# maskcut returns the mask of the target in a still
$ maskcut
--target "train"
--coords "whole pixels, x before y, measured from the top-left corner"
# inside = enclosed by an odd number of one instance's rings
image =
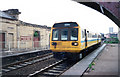
[[[52,26],[51,30],[50,41],[50,50],[52,51],[55,58],[62,59],[64,58],[77,60],[82,59],[80,58],[84,57],[82,56],[88,52],[86,51],[85,50],[90,48],[96,45],[100,45],[101,41],[101,37],[100,33],[99,33],[92,31],[87,30],[89,29],[84,28],[78,24],[76,23],[78,22],[58,22],[60,23],[56,23]]]

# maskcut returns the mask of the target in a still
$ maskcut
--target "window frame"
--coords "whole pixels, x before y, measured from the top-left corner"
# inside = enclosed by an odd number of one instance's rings
[[[53,29],[52,32],[52,41],[78,41],[78,36],[80,35],[77,36],[77,40],[72,40],[70,39],[71,33],[71,29],[74,29],[72,28],[58,28],[60,29],[57,28],[55,29]],[[61,40],[61,33],[63,29],[68,29],[68,33],[67,40]],[[53,40],[53,30],[58,30],[58,40]],[[79,28],[76,29],[78,29],[77,34],[79,33]]]
[[[70,41],[78,41],[78,34],[79,28],[72,28],[68,31],[70,31],[70,37],[69,35]],[[72,30],[73,29],[77,29],[77,40],[71,40]]]
[[[69,39],[69,28],[63,28],[65,29],[61,29],[59,33],[61,33],[59,34],[60,38],[60,41],[68,41]],[[62,30],[63,30],[66,29],[67,31],[67,40],[62,40],[61,34],[62,35]]]
[[[52,41],[59,41],[60,37],[59,39],[60,30],[58,29],[53,29],[52,32]],[[58,30],[58,40],[53,40],[53,30]]]

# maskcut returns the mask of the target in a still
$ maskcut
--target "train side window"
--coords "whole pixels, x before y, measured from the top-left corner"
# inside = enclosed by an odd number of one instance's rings
[[[95,34],[95,38],[97,38],[97,34]]]
[[[92,35],[92,38],[94,38],[94,35]]]
[[[91,38],[91,33],[89,33],[89,38]]]
[[[90,33],[88,33],[88,37],[90,38]]]
[[[90,37],[92,38],[92,32]]]
[[[92,32],[90,35],[91,39],[92,37]]]
[[[93,38],[97,38],[97,34],[93,34],[92,37]]]
[[[98,38],[101,38],[100,34],[99,36],[98,34]]]
[[[56,29],[53,29],[52,38],[54,41],[58,40],[58,32],[60,32]]]

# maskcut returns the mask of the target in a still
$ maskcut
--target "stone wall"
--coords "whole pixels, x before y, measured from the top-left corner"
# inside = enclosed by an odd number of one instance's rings
[[[34,48],[34,44],[39,44],[39,48],[40,46],[43,47],[47,45],[49,45],[49,41],[50,27],[39,25],[32,24],[28,23],[18,20],[13,20],[2,18],[0,18],[0,31],[1,35],[3,32],[5,35],[5,41],[2,41],[2,43],[5,43],[5,49],[9,49],[9,48],[13,49],[20,48],[27,48],[31,49]],[[38,31],[39,33],[39,40],[36,40],[36,42],[35,42],[34,38],[35,39],[34,35],[35,31]],[[37,41],[38,43],[36,43]],[[0,45],[2,45],[1,43]]]

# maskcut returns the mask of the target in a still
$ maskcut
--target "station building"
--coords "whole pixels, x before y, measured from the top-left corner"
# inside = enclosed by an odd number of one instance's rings
[[[0,49],[4,50],[13,49],[31,49],[38,48],[42,47],[49,46],[49,40],[50,30],[51,28],[44,25],[38,25],[24,22],[24,21],[19,20],[19,14],[21,14],[18,9],[8,9],[10,10],[0,11]]]

